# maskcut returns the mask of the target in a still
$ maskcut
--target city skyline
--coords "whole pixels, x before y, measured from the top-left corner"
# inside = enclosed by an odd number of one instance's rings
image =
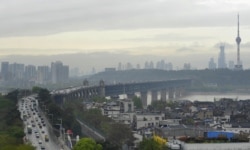
[[[233,1],[231,0],[192,0],[188,1],[172,0],[138,1],[140,0],[117,1],[111,0],[99,1],[95,0],[91,1],[50,1],[46,0],[42,1],[34,1],[26,0],[18,1],[14,0],[1,2],[0,16],[3,20],[0,26],[0,61],[9,60],[9,55],[36,56],[44,56],[74,54],[80,53],[85,54],[100,53],[119,54],[121,55],[126,54],[128,59],[127,62],[138,63],[130,59],[130,56],[140,58],[146,56],[158,57],[151,60],[164,59],[173,62],[177,66],[182,67],[184,63],[191,63],[196,69],[207,68],[207,63],[211,57],[217,57],[218,53],[218,47],[221,42],[225,43],[225,51],[227,60],[232,60],[236,62],[237,49],[236,48],[235,38],[237,34],[237,15],[239,12],[241,19],[241,23],[240,27],[242,40],[241,45],[241,59],[244,65],[244,69],[250,68],[250,63],[247,57],[249,53],[250,43],[250,24],[249,19],[250,9],[250,3],[246,0]],[[112,67],[109,62],[105,67]],[[194,62],[193,55],[198,60]],[[99,61],[106,61],[106,59],[102,59]],[[114,61],[114,66],[118,63]]]

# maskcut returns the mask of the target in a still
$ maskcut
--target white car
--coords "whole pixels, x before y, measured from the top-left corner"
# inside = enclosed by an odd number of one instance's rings
[[[36,138],[39,138],[40,137],[38,133],[36,133]]]
[[[40,144],[42,144],[42,141],[40,140],[37,142]]]

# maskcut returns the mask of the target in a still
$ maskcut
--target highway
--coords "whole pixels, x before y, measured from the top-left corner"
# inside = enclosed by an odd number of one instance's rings
[[[63,150],[63,145],[59,144],[59,140],[55,138],[55,135],[51,134],[51,133],[48,128],[49,123],[48,122],[46,118],[40,110],[38,106],[38,103],[34,96],[31,96],[23,98],[18,102],[18,108],[21,114],[21,119],[23,120],[25,128],[24,129],[26,136],[25,138],[27,142],[29,142],[38,150]],[[30,130],[30,132],[27,131]],[[47,139],[46,141],[44,140]]]

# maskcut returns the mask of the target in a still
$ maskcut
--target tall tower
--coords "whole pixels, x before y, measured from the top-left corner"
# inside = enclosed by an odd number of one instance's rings
[[[222,43],[220,46],[220,51],[218,59],[218,68],[220,69],[227,68],[225,57],[225,52],[224,51],[225,47]]]
[[[236,40],[237,46],[237,62],[235,66],[235,69],[238,70],[242,70],[243,69],[240,59],[240,43],[241,41],[239,27],[239,13],[238,16],[238,27]]]

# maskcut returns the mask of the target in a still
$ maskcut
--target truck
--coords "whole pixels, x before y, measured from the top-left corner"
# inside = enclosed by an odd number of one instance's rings
[[[44,135],[46,136],[44,137],[46,142],[50,141],[49,140],[49,139],[48,135]]]
[[[33,126],[29,125],[28,124],[27,129],[28,134],[32,134],[32,127]]]
[[[222,131],[206,131],[208,132],[204,132],[204,137],[209,139],[214,138],[223,138],[221,137],[228,139],[228,140],[232,139],[235,135],[236,134],[232,132]]]

